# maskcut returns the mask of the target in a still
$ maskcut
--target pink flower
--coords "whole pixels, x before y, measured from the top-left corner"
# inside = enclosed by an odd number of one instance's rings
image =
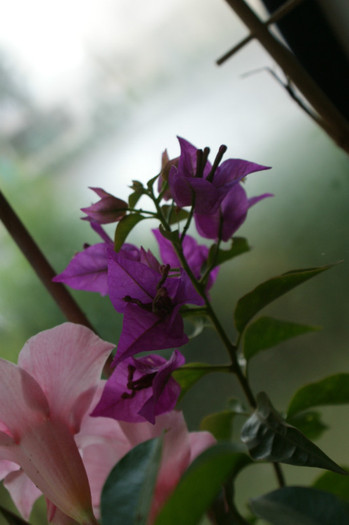
[[[162,459],[157,481],[148,525],[152,524],[158,512],[177,484],[186,469],[196,456],[215,442],[213,436],[207,432],[189,433],[181,412],[172,411],[157,417],[154,425],[148,422],[136,423],[120,422],[110,418],[90,416],[101,397],[106,382],[100,379],[101,371],[113,345],[103,341],[87,328],[71,323],[67,323],[40,333],[29,340],[21,351],[16,365],[0,359],[0,476],[22,515],[28,520],[34,502],[42,493],[46,496],[48,521],[56,525],[97,525],[102,488],[114,465],[137,444],[165,433]]]
[[[114,345],[102,340],[85,327],[70,323],[66,323],[50,330],[42,332],[27,341],[20,353],[17,365],[0,359],[0,460],[0,471],[5,480],[5,484],[22,514],[28,519],[34,501],[42,492],[48,500],[49,520],[58,523],[69,523],[69,518],[84,525],[97,523],[92,510],[89,482],[74,436],[80,429],[81,422],[87,411],[95,394],[103,366]],[[63,517],[57,521],[58,516]]]
[[[164,434],[164,442],[161,462],[155,489],[148,525],[153,523],[157,514],[176,486],[185,470],[200,453],[214,444],[215,440],[209,432],[188,432],[182,412],[174,411],[157,416],[155,425],[148,422],[137,423],[121,422],[110,418],[100,417],[86,417],[83,422],[80,433],[76,436],[76,440],[82,451],[82,456],[90,482],[93,503],[96,515],[99,516],[99,507],[101,491],[108,475],[118,460],[131,449],[140,443],[147,440]]]

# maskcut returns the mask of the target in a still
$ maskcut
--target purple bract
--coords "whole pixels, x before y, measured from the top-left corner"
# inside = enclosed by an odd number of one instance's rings
[[[164,358],[153,354],[137,359],[132,357],[124,359],[116,368],[112,375],[108,380],[103,391],[102,396],[91,416],[111,417],[119,421],[140,422],[147,420],[154,424],[156,416],[169,411],[175,407],[180,391],[180,385],[170,376],[173,371],[185,363],[185,359],[177,349],[168,361]]]

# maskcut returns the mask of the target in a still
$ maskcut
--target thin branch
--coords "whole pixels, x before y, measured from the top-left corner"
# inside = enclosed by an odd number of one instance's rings
[[[245,77],[253,74],[258,73],[262,71],[266,71],[271,74],[274,78],[287,92],[290,96],[299,106],[303,111],[307,113],[309,117],[313,119],[319,125],[319,119],[318,115],[313,112],[300,98],[297,94],[296,91],[289,78],[288,77],[286,83],[269,67],[263,67],[245,73],[240,76]]]
[[[274,36],[257,16],[243,0],[226,0],[226,1],[274,60],[281,68],[286,76],[302,94],[319,116],[318,123],[339,146],[349,154],[349,123],[337,109],[299,62],[291,51],[287,48]]]
[[[18,246],[62,312],[69,321],[83,325],[95,331],[93,327],[74,299],[62,284],[52,282],[52,279],[56,274],[54,270],[43,254],[40,249],[6,199],[3,193],[0,190],[0,218],[11,236]]]
[[[270,17],[270,18],[263,22],[262,21],[263,25],[268,26],[275,23],[281,19],[285,16],[296,7],[305,0],[289,0],[277,9]],[[221,65],[232,56],[238,52],[242,48],[255,38],[255,35],[251,33],[232,48],[216,61],[216,65]]]

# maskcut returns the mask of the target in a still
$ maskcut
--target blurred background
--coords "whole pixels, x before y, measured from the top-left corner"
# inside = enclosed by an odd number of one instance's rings
[[[349,234],[349,165],[347,155],[298,107],[278,81],[269,73],[268,67],[283,80],[283,74],[255,40],[219,68],[214,61],[247,34],[247,30],[224,0],[170,0],[166,2],[133,0],[13,1],[0,0],[2,14],[0,22],[0,187],[57,272],[61,272],[85,242],[94,243],[98,239],[81,218],[80,208],[97,200],[88,186],[98,186],[119,197],[127,198],[132,178],[145,182],[159,172],[162,151],[167,147],[170,157],[178,156],[177,134],[199,147],[209,146],[213,154],[222,142],[228,146],[227,157],[242,158],[273,167],[270,171],[249,175],[245,187],[250,197],[267,191],[275,195],[252,208],[239,234],[247,237],[253,249],[222,268],[211,297],[231,336],[235,337],[231,314],[236,300],[263,280],[292,269],[335,263],[341,263],[268,307],[263,313],[300,323],[321,325],[324,330],[283,344],[257,356],[251,366],[251,382],[255,391],[267,390],[277,409],[284,411],[294,391],[305,383],[342,371],[349,372],[349,298],[348,276]],[[6,231],[0,223],[0,351],[3,358],[15,361],[24,342],[31,336],[65,320]],[[182,401],[190,429],[197,429],[204,415],[225,408],[230,397],[243,397],[234,378],[207,376]],[[341,465],[348,465],[349,407],[323,409],[323,419],[330,427],[317,444]],[[103,338],[116,342],[122,326],[108,299],[88,292],[71,292]],[[242,501],[276,487],[270,467],[262,465],[244,471],[238,485],[238,497]],[[183,349],[188,361],[226,362],[226,357],[215,334],[207,330]],[[156,249],[147,220],[135,229],[129,241]],[[286,468],[287,482],[301,484],[319,476],[319,470]],[[42,524],[41,506],[36,504],[31,523]],[[263,5],[257,0],[249,2],[263,18],[267,15]],[[5,491],[1,492],[0,503],[11,506]]]

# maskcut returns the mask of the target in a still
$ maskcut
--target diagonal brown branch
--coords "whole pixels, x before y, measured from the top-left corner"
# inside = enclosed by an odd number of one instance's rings
[[[52,282],[52,278],[56,275],[54,270],[45,257],[42,252],[6,199],[3,193],[0,190],[0,218],[11,236],[18,246],[62,312],[69,321],[83,325],[95,331],[93,327],[85,315],[71,295],[61,283],[56,283]]]

